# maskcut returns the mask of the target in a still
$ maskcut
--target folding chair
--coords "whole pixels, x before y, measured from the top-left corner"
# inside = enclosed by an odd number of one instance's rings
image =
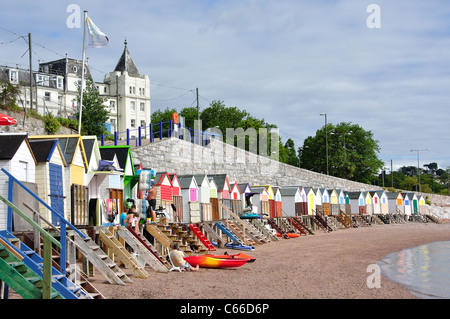
[[[178,267],[174,266],[173,262],[170,255],[170,251],[168,254],[168,256],[169,260],[172,267],[168,270],[171,272],[172,271],[177,271],[182,272],[181,267]]]

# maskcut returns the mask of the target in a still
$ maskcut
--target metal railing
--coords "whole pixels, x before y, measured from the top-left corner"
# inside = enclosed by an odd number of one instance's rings
[[[84,239],[86,236],[78,230],[78,229],[65,219],[64,215],[61,214],[51,207],[44,201],[35,194],[22,183],[6,170],[3,167],[1,170],[9,177],[8,186],[8,200],[12,205],[13,193],[13,183],[16,183],[47,209],[51,211],[58,219],[60,223],[60,241],[58,244],[60,248],[60,272],[65,275],[66,274],[67,246],[67,226],[79,235]],[[12,233],[12,221],[13,217],[12,212],[13,209],[10,205],[8,209],[7,220],[7,230]],[[51,247],[50,250],[51,253]]]
[[[102,134],[100,137],[101,146],[114,145],[132,145],[133,143],[137,146],[142,146],[142,142],[145,138],[151,143],[157,140],[161,140],[164,138],[177,138],[185,140],[198,145],[207,146],[209,143],[210,139],[217,137],[217,133],[208,132],[197,130],[184,126],[180,123],[176,124],[172,120],[151,124],[144,126],[130,129],[120,132],[115,131],[111,134]]]
[[[39,225],[35,222],[18,208],[11,202],[7,199],[0,195],[0,200],[4,202],[8,206],[8,210],[12,210],[20,216],[34,228],[42,234],[43,238],[43,284],[42,291],[44,299],[51,299],[52,277],[52,244],[55,244],[58,248],[62,249],[62,245],[52,236]]]

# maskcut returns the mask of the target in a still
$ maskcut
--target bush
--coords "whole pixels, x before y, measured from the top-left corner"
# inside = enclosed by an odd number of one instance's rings
[[[48,113],[48,114],[44,116],[44,124],[45,128],[50,134],[54,134],[58,132],[60,128],[61,124],[59,120],[56,118],[50,113]]]

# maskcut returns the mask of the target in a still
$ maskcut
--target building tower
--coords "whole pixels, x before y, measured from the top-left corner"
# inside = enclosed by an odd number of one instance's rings
[[[127,46],[127,42],[125,39],[124,46],[124,50],[114,70],[105,76],[104,83],[96,83],[99,89],[99,93],[107,98],[106,105],[109,107],[110,113],[109,123],[111,127],[110,131],[124,132],[128,127],[131,137],[139,135],[137,130],[139,126],[144,128],[143,134],[145,134],[145,129],[150,123],[151,106],[150,89],[150,81],[148,75],[141,75],[132,59]]]

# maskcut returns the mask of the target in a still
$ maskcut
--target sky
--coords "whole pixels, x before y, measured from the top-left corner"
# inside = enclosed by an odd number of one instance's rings
[[[109,47],[85,49],[95,81],[101,82],[107,73],[113,71],[122,53],[125,38],[132,57],[141,74],[148,74],[151,84],[151,110],[197,106],[195,91],[198,87],[200,109],[207,108],[212,101],[221,101],[227,106],[246,110],[252,115],[278,127],[283,142],[290,138],[299,146],[325,124],[321,113],[326,113],[328,123],[350,122],[372,132],[380,147],[379,156],[389,172],[392,163],[394,170],[402,166],[417,166],[419,153],[419,165],[435,162],[443,169],[450,167],[450,116],[448,111],[450,100],[450,2],[446,0],[368,0],[224,0],[94,1],[3,1],[0,16],[0,65],[18,65],[24,68],[29,67],[26,41],[19,37],[31,33],[33,44],[33,70],[37,69],[38,62],[56,60],[66,56],[81,60],[83,27],[76,24],[77,11],[72,9],[86,10],[89,17],[109,38]]]

